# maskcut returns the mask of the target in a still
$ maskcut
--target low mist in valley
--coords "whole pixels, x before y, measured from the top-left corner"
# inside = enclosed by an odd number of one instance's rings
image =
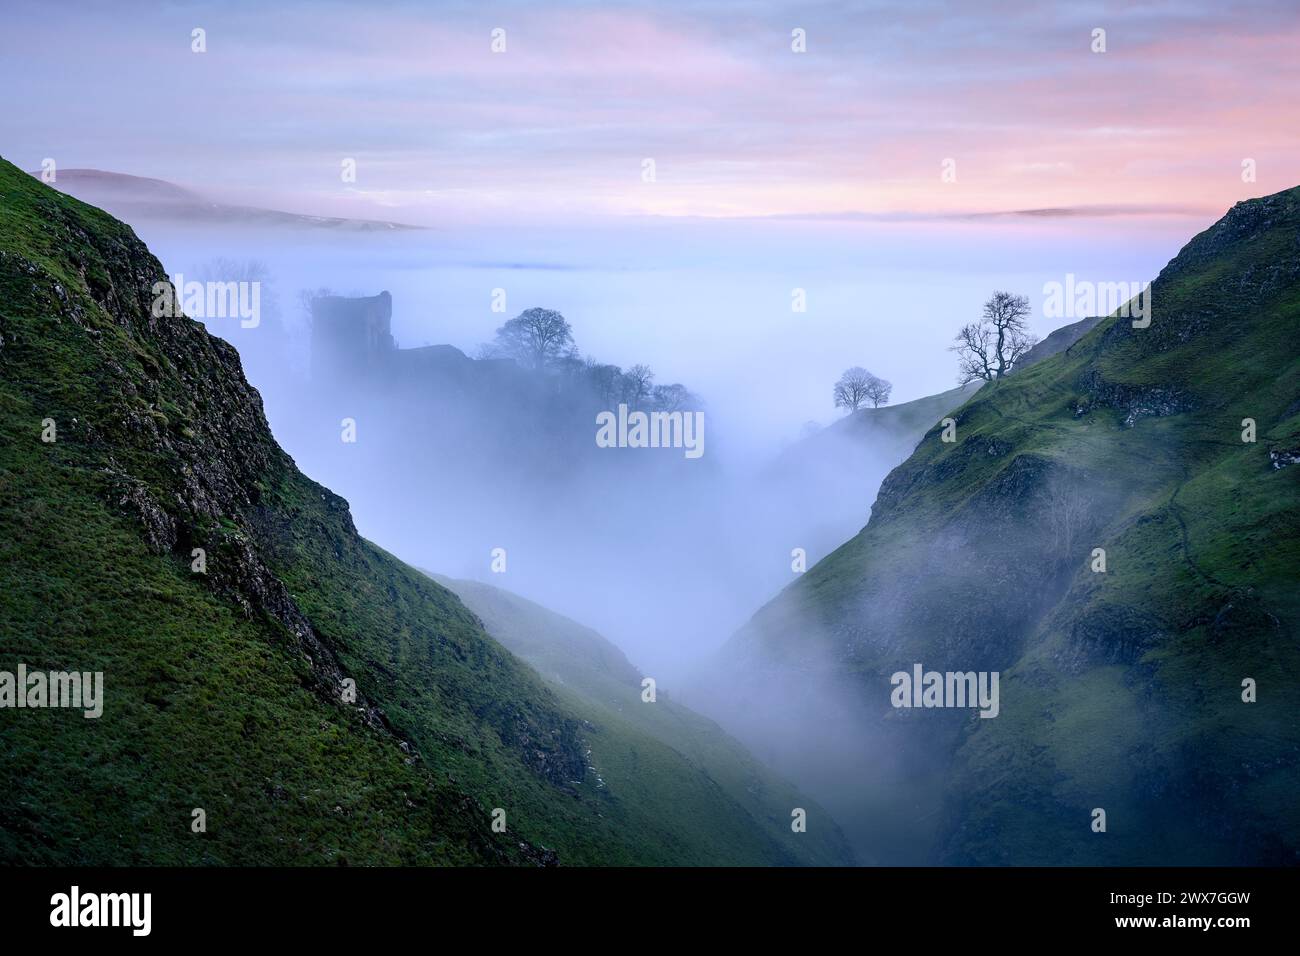
[[[172,222],[136,224],[171,275],[202,280],[262,277],[261,319],[249,329],[233,318],[212,318],[205,324],[237,347],[278,439],[307,473],[349,500],[360,532],[411,564],[448,575],[489,580],[596,628],[670,689],[713,653],[754,611],[795,578],[793,549],[804,549],[808,568],[866,524],[880,479],[907,455],[919,431],[826,429],[845,415],[831,403],[831,386],[846,366],[861,365],[893,383],[892,405],[948,391],[957,383],[950,338],[995,286],[1035,293],[1065,268],[1082,270],[1077,229],[957,224],[646,222],[635,228],[598,222],[583,230],[420,230],[387,233],[222,227],[193,230]],[[302,291],[325,289],[343,296],[392,294],[392,333],[399,350],[449,344],[474,359],[502,323],[531,307],[555,308],[571,323],[576,350],[600,363],[649,366],[657,386],[681,382],[696,398],[704,420],[702,457],[688,459],[680,449],[596,448],[594,407],[548,406],[489,387],[476,398],[414,382],[312,381],[310,321]],[[1097,274],[1135,271],[1134,258],[1156,262],[1168,247],[1159,221],[1141,236],[1089,246]],[[342,440],[342,419],[356,421],[356,442]],[[496,548],[505,549],[505,573],[491,570]],[[1060,322],[1035,318],[1040,337]],[[791,305],[800,289],[807,309]]]

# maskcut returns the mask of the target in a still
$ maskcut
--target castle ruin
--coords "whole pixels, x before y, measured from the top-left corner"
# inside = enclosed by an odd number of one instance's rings
[[[398,348],[391,331],[392,297],[387,290],[367,297],[324,296],[311,299],[311,378],[314,383],[332,388],[359,385],[369,388],[462,387],[474,380],[483,386],[501,382],[503,376],[517,375],[520,371],[512,359],[471,359],[454,346],[444,344],[405,349]]]
[[[375,296],[354,298],[333,295],[313,298],[311,302],[311,378],[318,382],[338,382],[381,371],[390,361],[397,348],[391,332],[392,298],[387,290]]]

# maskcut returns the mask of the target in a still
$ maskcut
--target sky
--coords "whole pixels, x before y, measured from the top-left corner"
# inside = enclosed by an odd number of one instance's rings
[[[1049,210],[1101,216],[1207,215],[1243,198],[1294,186],[1300,119],[1300,3],[995,3],[656,3],[59,3],[6,3],[0,70],[7,94],[0,120],[0,151],[28,169],[51,157],[64,169],[87,166],[167,179],[219,195],[303,212],[385,218],[428,225],[574,221],[590,217],[778,217],[894,220]],[[356,182],[343,181],[346,160],[356,161]],[[204,30],[205,52],[193,52],[195,29]],[[1254,179],[1243,182],[1243,164],[1251,159]],[[806,52],[793,51],[801,30]]]
[[[89,167],[169,180],[215,198],[305,213],[398,221],[430,227],[402,246],[261,248],[257,237],[169,236],[136,224],[172,273],[218,255],[267,259],[290,300],[300,287],[395,293],[394,330],[403,345],[449,342],[472,354],[502,319],[488,309],[495,289],[508,289],[512,315],[529,305],[560,309],[572,323],[581,350],[625,367],[640,362],[704,395],[727,432],[788,441],[805,422],[833,420],[829,385],[847,365],[863,365],[895,383],[894,402],[929,396],[955,385],[949,344],[994,288],[1028,294],[1040,338],[1064,322],[1042,313],[1046,282],[1147,282],[1193,236],[1238,201],[1300,184],[1300,2],[995,3],[543,2],[71,3],[7,3],[0,41],[0,154],[28,169]],[[791,311],[795,289],[807,297],[806,313]]]

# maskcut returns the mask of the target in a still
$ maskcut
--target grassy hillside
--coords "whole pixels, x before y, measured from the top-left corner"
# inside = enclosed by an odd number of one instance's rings
[[[838,828],[822,810],[758,762],[714,722],[673,701],[661,688],[654,703],[642,701],[642,676],[620,650],[589,628],[507,591],[477,582],[437,577],[481,618],[488,633],[537,670],[561,695],[574,697],[576,706],[589,711],[596,730],[592,737],[593,762],[606,782],[617,787],[623,775],[644,776],[643,785],[656,791],[653,802],[677,805],[683,815],[695,816],[683,800],[682,781],[697,777],[712,784],[738,803],[772,842],[774,854],[787,857],[788,861],[835,865],[852,862],[852,856]],[[796,835],[791,829],[791,810],[797,806],[807,810],[808,831]],[[639,740],[640,760],[631,763],[618,757],[629,750],[625,740]],[[653,773],[644,774],[641,766],[654,759],[658,765]]]
[[[747,696],[778,672],[834,701],[857,721],[857,746],[803,757],[801,783],[838,760],[847,792],[812,791],[829,803],[862,856],[889,862],[937,859],[965,863],[1295,863],[1300,849],[1300,738],[1297,634],[1300,630],[1300,397],[1300,189],[1241,204],[1184,248],[1154,282],[1152,325],[1136,330],[1128,319],[1107,318],[1067,350],[983,389],[956,413],[956,442],[945,443],[937,423],[883,484],[867,527],[784,591],[732,640],[714,676],[719,710],[744,708]],[[890,675],[918,663],[937,671],[999,670],[1002,715],[980,720],[970,710],[897,710],[890,706]],[[1107,810],[1107,833],[1090,830],[1093,808]],[[1241,701],[1245,678],[1258,682],[1258,702]],[[1107,571],[1091,570],[1096,547],[1106,549]],[[1256,422],[1257,441],[1241,440],[1246,418]],[[802,727],[826,716],[810,703]]]
[[[604,782],[587,755],[602,746],[609,761],[636,765],[643,743],[597,726],[489,636],[453,594],[357,535],[346,502],[301,474],[270,436],[257,393],[247,385],[234,350],[189,319],[152,316],[152,284],[164,278],[162,267],[126,226],[0,161],[0,666],[104,672],[106,703],[97,721],[68,710],[0,710],[0,863],[567,863],[588,864],[769,863],[790,860],[732,799],[695,776],[678,784],[693,819],[662,803],[640,768]],[[489,813],[505,808],[509,832],[492,833]],[[191,832],[193,809],[206,811],[207,833]],[[206,572],[191,571],[194,548],[206,551]],[[55,442],[41,440],[48,419],[58,428]],[[357,700],[343,700],[347,680],[356,681]]]

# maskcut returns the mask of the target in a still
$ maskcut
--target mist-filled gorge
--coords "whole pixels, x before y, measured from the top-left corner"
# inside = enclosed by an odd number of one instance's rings
[[[917,312],[910,301],[916,279],[891,277],[897,227],[834,227],[819,232],[773,224],[744,230],[705,223],[676,227],[645,223],[646,239],[572,248],[580,240],[527,235],[518,252],[486,234],[463,237],[452,228],[393,235],[207,231],[204,240],[165,225],[145,226],[171,274],[197,275],[213,262],[250,261],[265,270],[273,311],[256,328],[218,317],[205,324],[238,348],[278,438],[304,469],[350,500],[363,533],[410,562],[465,578],[491,574],[492,549],[506,548],[508,569],[501,584],[596,626],[667,684],[679,682],[792,577],[792,550],[802,548],[810,566],[865,525],[879,480],[905,457],[930,420],[889,421],[864,440],[841,440],[844,411],[833,406],[830,389],[845,364],[867,364],[895,382],[895,404],[948,392],[956,385],[954,362],[945,352],[953,331],[981,302],[988,275],[972,264],[964,227],[929,226],[916,239],[916,259],[943,259],[931,268],[953,290]],[[499,326],[529,307],[555,308],[570,322],[582,357],[627,368],[644,363],[660,385],[683,383],[704,413],[704,453],[696,460],[677,452],[598,449],[595,412],[618,401],[539,403],[490,382],[488,369],[467,372],[477,390],[461,399],[451,368],[431,366],[396,382],[383,372],[339,371],[338,380],[312,381],[312,324],[302,294],[324,289],[340,295],[392,294],[392,335],[400,352],[448,344],[474,360]],[[993,238],[1007,247],[999,259],[1020,262],[1043,240],[1010,227]],[[807,283],[807,311],[794,311],[790,294]],[[917,362],[916,336],[933,341],[931,358]],[[356,418],[356,442],[343,442],[341,420]],[[1040,275],[1011,273],[1005,279],[1030,288]],[[1148,242],[1152,262],[1165,242],[1159,229]],[[692,258],[702,248],[720,249],[704,264]],[[808,456],[792,450],[819,432]],[[769,274],[779,260],[785,281]],[[1041,275],[1053,268],[1041,252]]]
[[[0,920],[8,941],[26,933],[373,947],[417,933],[434,944],[642,941],[662,949],[706,926],[740,939],[812,921],[885,946],[1174,928],[1209,934],[1281,926],[1300,854],[1300,589],[1300,188],[1296,177],[1300,12],[1263,0],[1201,6],[734,2],[417,4],[406,0],[105,5],[75,0],[52,9],[15,5],[0,36],[0,665]]]
[[[950,335],[978,307],[990,272],[956,262],[971,253],[968,225],[923,226],[930,295],[912,306],[916,277],[894,278],[852,262],[904,256],[890,241],[914,228],[895,224],[792,231],[780,224],[757,224],[742,239],[726,224],[691,223],[670,239],[668,227],[647,222],[645,245],[578,249],[525,240],[517,251],[483,235],[463,240],[445,230],[317,235],[307,228],[187,230],[146,222],[170,274],[203,276],[215,269],[260,276],[264,307],[258,324],[215,315],[204,325],[236,346],[276,437],[304,471],[347,499],[362,534],[418,569],[505,590],[595,630],[666,694],[707,715],[826,807],[842,825],[859,863],[920,863],[935,857],[949,838],[951,754],[963,737],[959,715],[919,722],[888,714],[888,674],[908,661],[863,667],[859,641],[887,650],[918,622],[927,638],[942,636],[940,656],[1005,672],[1034,621],[1062,597],[1074,572],[1066,556],[1122,513],[1117,495],[1099,489],[1088,459],[1023,458],[974,500],[953,513],[956,523],[908,544],[920,557],[892,556],[860,584],[830,584],[867,591],[827,617],[843,598],[801,596],[804,572],[843,565],[873,510],[881,481],[979,392],[980,379],[958,388]],[[1015,288],[1041,288],[1026,316],[1043,340],[1020,364],[1023,371],[1080,339],[1098,320],[1053,320],[1049,302],[1052,228],[980,225],[998,257],[1026,270],[999,277]],[[851,357],[893,377],[893,391],[880,407],[836,408],[829,373]],[[536,316],[551,317],[563,334],[555,343],[524,347],[501,332]],[[639,410],[664,417],[648,429],[658,447],[633,447],[626,418]],[[1173,254],[1165,222],[1143,236],[1143,257]],[[1011,445],[977,435],[971,448],[998,460]],[[763,268],[779,249],[787,280],[778,284]],[[708,245],[728,250],[702,268],[691,258]],[[1130,251],[1097,240],[1098,251],[1133,262]],[[802,344],[791,352],[772,345],[792,335]],[[948,612],[942,596],[971,591]],[[1047,552],[1026,566],[1031,540]],[[938,340],[919,365],[914,360],[926,340]]]

